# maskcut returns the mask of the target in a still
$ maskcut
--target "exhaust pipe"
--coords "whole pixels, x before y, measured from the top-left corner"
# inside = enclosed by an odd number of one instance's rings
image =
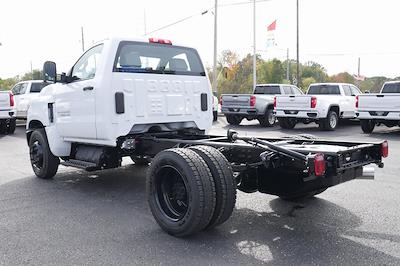
[[[360,179],[373,180],[375,175],[375,171],[374,167],[363,167],[363,172],[361,176],[356,179]]]

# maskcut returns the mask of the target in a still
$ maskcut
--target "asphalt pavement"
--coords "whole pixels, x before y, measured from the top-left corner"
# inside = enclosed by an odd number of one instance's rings
[[[243,134],[268,137],[274,137],[304,133],[328,139],[367,141],[385,139],[389,141],[390,157],[385,160],[385,168],[376,170],[375,180],[355,180],[331,188],[314,198],[296,203],[285,202],[276,197],[259,193],[248,194],[239,192],[236,207],[232,216],[226,223],[215,229],[184,239],[175,238],[164,233],[158,226],[151,215],[145,196],[145,177],[146,167],[137,167],[126,158],[123,168],[89,173],[71,168],[60,167],[59,172],[53,180],[42,180],[35,178],[30,166],[27,146],[23,127],[18,127],[14,135],[0,135],[0,265],[135,265],[139,264],[164,265],[255,265],[260,264],[283,265],[400,265],[400,130],[380,127],[371,135],[362,134],[358,123],[346,123],[333,132],[321,132],[315,125],[297,126],[293,131],[284,131],[279,128],[261,128],[257,122],[244,122],[239,126],[231,127]],[[221,116],[213,127],[211,134],[225,134],[229,126]]]

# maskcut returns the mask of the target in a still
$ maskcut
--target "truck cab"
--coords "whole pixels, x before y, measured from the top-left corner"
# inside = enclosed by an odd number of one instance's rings
[[[116,147],[120,137],[152,131],[181,131],[188,130],[203,134],[210,129],[212,122],[212,95],[208,78],[199,56],[195,49],[172,44],[169,40],[151,38],[149,39],[112,38],[97,44],[86,51],[76,62],[68,73],[57,77],[55,62],[45,62],[44,72],[47,81],[53,83],[43,89],[38,98],[32,100],[28,113],[28,136],[37,127],[44,128],[49,140],[51,152],[57,156],[70,156],[72,143],[81,143]]]

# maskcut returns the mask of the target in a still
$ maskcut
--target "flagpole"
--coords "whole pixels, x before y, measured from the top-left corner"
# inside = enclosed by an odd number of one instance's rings
[[[218,0],[215,0],[214,19],[214,46],[213,65],[213,74],[212,89],[217,92],[217,16]]]
[[[257,80],[256,71],[256,0],[253,0],[253,90],[255,89]]]

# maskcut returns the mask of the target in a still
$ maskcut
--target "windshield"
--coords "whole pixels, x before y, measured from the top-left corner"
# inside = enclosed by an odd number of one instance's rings
[[[270,95],[281,94],[279,86],[256,86],[255,91],[254,89],[254,94],[265,94]]]
[[[44,83],[32,83],[31,86],[30,92],[33,93],[38,93],[46,86],[50,84],[48,83],[42,82]]]
[[[382,90],[382,93],[400,93],[400,83],[389,83],[385,84]]]
[[[338,85],[311,85],[308,90],[307,94],[314,95],[340,95],[340,90]]]
[[[184,75],[205,76],[205,72],[200,60],[198,53],[194,49],[169,45],[151,43],[129,42],[121,42],[118,51],[114,67],[114,72],[145,73],[161,74]]]

